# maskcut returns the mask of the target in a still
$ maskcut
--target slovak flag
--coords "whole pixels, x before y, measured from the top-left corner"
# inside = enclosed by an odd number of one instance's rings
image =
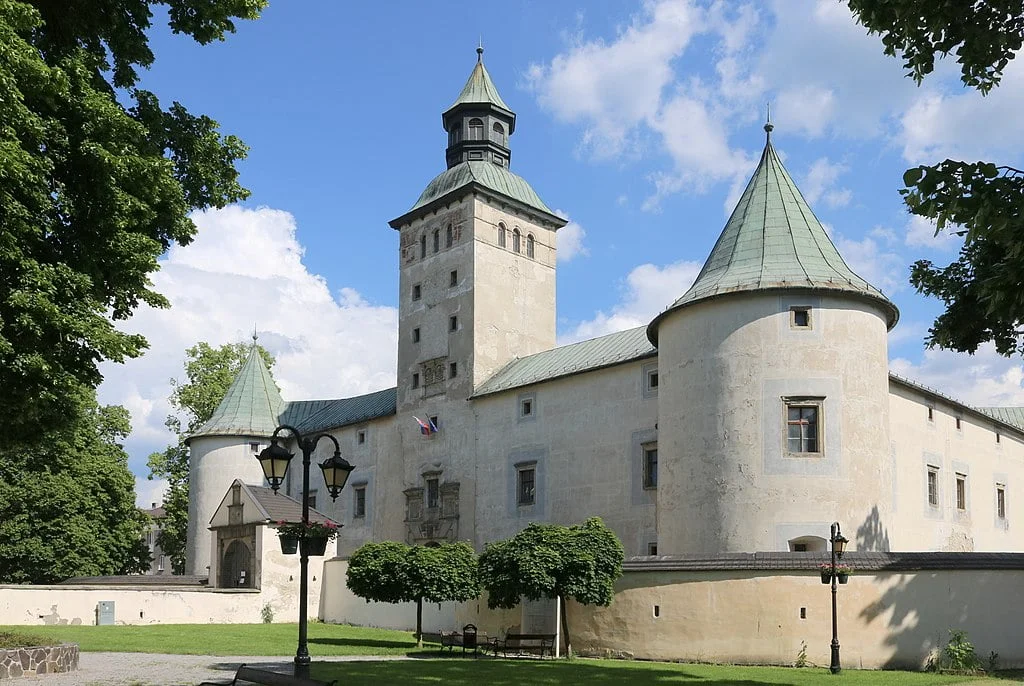
[[[428,436],[439,431],[433,421],[429,418],[425,421],[424,421],[414,415],[414,418],[419,425],[422,436]]]

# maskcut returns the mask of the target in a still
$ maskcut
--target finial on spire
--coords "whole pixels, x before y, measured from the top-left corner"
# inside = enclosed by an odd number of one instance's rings
[[[255,345],[258,339],[256,324],[255,322],[254,325],[252,336],[252,340],[254,345]]]
[[[770,103],[766,103],[766,108],[767,112],[766,117],[766,122],[764,126],[765,131],[767,136],[767,141],[770,142],[770,135],[775,126],[771,123],[770,112]]]
[[[482,34],[478,40],[478,46],[476,50],[478,57],[478,62],[482,62],[482,55],[484,51],[482,40]]]

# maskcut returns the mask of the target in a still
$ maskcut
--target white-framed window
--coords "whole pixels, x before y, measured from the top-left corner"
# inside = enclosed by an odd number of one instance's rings
[[[997,483],[996,486],[996,517],[1001,520],[1006,520],[1006,488],[1005,484]]]
[[[966,474],[956,473],[955,480],[956,506],[958,511],[966,511],[967,507],[967,478]]]
[[[366,485],[358,485],[353,487],[353,518],[364,518],[366,514]]]
[[[797,305],[789,307],[790,319],[790,327],[796,329],[812,329],[812,308],[807,305]]]
[[[785,400],[786,445],[787,452],[791,454],[821,454],[822,450],[821,411],[823,403],[822,399],[808,398],[793,398]]]
[[[474,118],[468,121],[469,140],[484,140],[483,130],[484,132],[484,125],[482,119]]]
[[[526,240],[526,253],[528,258],[535,258],[535,240],[533,234],[528,234]]]
[[[643,488],[648,489],[656,489],[658,484],[658,447],[656,442],[642,445],[643,453]]]
[[[517,505],[531,505],[535,503],[536,491],[536,465],[534,463],[517,467]]]
[[[492,125],[492,130],[494,134],[493,139],[496,142],[500,145],[504,146],[506,145],[504,128],[501,124],[496,122]]]
[[[939,508],[939,467],[928,464],[927,471],[927,497],[929,506],[935,508]]]

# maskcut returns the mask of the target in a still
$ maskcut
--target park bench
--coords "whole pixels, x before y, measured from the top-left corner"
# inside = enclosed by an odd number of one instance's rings
[[[476,655],[480,647],[487,647],[489,643],[486,633],[478,632],[474,624],[468,624],[463,627],[462,632],[456,631],[441,631],[440,635],[441,649],[448,648],[450,653],[456,647],[462,647],[464,653],[471,650]]]
[[[230,682],[202,682],[199,686],[234,686],[245,683],[260,684],[266,686],[336,686],[337,681],[326,682],[317,680],[300,678],[286,674],[253,668],[241,664]]]
[[[517,654],[522,654],[526,652],[535,652],[542,657],[546,654],[554,656],[553,650],[555,638],[555,634],[526,634],[508,633],[503,641],[495,640],[493,644],[496,655],[499,648],[506,657],[513,651]]]

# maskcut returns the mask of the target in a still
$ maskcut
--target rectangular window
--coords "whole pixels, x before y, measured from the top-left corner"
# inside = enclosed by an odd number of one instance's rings
[[[456,315],[449,316],[449,332],[453,332],[457,331],[458,325],[458,319]]]
[[[457,375],[457,363],[452,361],[449,365],[449,378],[455,378]]]
[[[436,509],[439,505],[439,478],[428,478],[426,481],[426,507],[429,509]]]
[[[421,339],[421,330],[418,326],[412,330],[412,339],[413,343],[419,343]]]
[[[308,495],[307,500],[309,507],[315,509],[317,505],[317,490],[310,490]]]
[[[791,453],[820,453],[820,402],[786,402],[787,450]]]
[[[647,381],[648,389],[653,390],[659,388],[659,378],[657,370],[648,372]]]
[[[357,444],[365,444],[366,440],[366,430],[361,430],[357,432]]]
[[[532,416],[533,412],[533,399],[522,399],[520,405],[520,417],[527,417]]]
[[[657,488],[658,478],[658,449],[656,445],[648,445],[643,448],[644,461],[643,468],[643,487],[646,489],[653,489]]]
[[[353,509],[353,518],[364,518],[366,509],[366,486],[356,486],[353,491],[354,496]]]
[[[250,442],[249,445],[250,449],[252,453],[256,454],[260,452],[260,443],[258,442]]]
[[[811,328],[811,308],[808,306],[794,306],[790,308],[790,324],[792,328]]]
[[[535,479],[536,473],[534,467],[519,468],[517,476],[518,481],[517,488],[517,503],[520,505],[532,505],[535,501]]]
[[[927,409],[927,418],[929,422],[933,422],[934,420],[934,408],[930,406]]]
[[[955,427],[958,432],[962,429],[962,422],[961,417],[957,416],[955,419]]]
[[[429,420],[433,427],[434,432],[439,430],[439,421],[438,416],[430,416]]]
[[[793,543],[792,548],[793,552],[807,552],[808,550],[807,543]]]
[[[966,475],[957,473],[956,476],[956,505],[958,510],[962,511],[966,511]]]
[[[411,387],[415,389],[415,388],[419,388],[420,384],[420,377],[419,373],[413,373],[412,378]]]
[[[658,555],[658,547],[657,543],[648,543],[648,555],[653,556]]]
[[[1006,519],[1006,508],[1005,485],[997,484],[996,487],[996,503],[997,517],[1000,519]]]
[[[1000,444],[1001,442],[1001,434],[997,431],[995,435],[995,439],[997,444]]]
[[[452,270],[450,273],[450,287],[454,287],[457,286],[458,280],[458,274],[457,270]]]
[[[938,468],[929,466],[927,474],[927,486],[928,504],[932,507],[939,507],[938,482]]]
[[[415,284],[412,288],[412,300],[416,301],[420,300],[422,292],[422,288],[420,284]]]

